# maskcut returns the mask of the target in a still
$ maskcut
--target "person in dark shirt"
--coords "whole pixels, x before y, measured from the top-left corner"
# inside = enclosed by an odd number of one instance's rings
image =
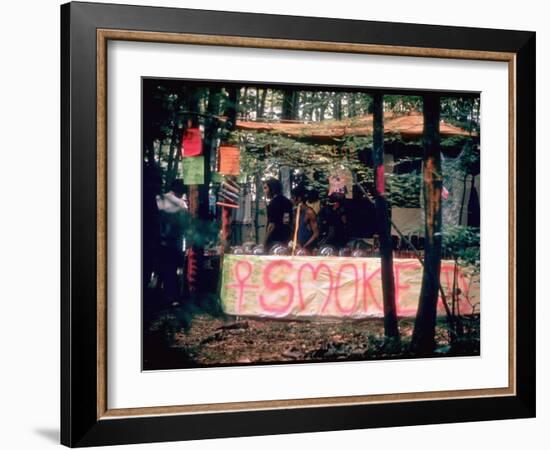
[[[291,232],[292,202],[282,195],[282,187],[280,181],[274,178],[270,178],[264,183],[263,188],[265,194],[269,202],[267,208],[267,224],[264,248],[269,249],[273,244],[278,243],[287,244],[291,237]]]
[[[338,248],[345,247],[349,239],[347,213],[344,205],[345,201],[345,196],[340,193],[332,193],[329,197],[327,205],[322,208],[319,214],[319,221],[322,232],[322,236],[320,241],[320,245],[332,245]]]

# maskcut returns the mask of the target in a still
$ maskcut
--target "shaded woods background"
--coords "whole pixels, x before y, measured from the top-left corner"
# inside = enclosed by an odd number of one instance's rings
[[[410,93],[403,95],[388,91],[317,89],[292,86],[239,85],[227,83],[197,83],[191,81],[143,79],[143,354],[145,370],[210,365],[286,362],[312,360],[397,358],[479,353],[479,310],[459,311],[461,293],[456,281],[446,293],[438,283],[441,258],[454,260],[456,268],[465,268],[479,275],[479,97],[474,95]],[[222,253],[263,244],[266,226],[266,201],[262,189],[264,181],[272,177],[280,179],[286,198],[294,187],[301,186],[326,205],[333,174],[347,178],[345,208],[347,215],[348,243],[335,251],[362,250],[361,256],[381,258],[382,263],[384,319],[351,324],[314,325],[308,322],[233,321],[224,315],[219,300]],[[393,256],[419,259],[425,265],[417,318],[398,318],[395,312]],[[216,205],[225,176],[219,173],[221,145],[240,148],[239,174],[231,177],[240,186],[238,209],[228,210]],[[190,130],[200,130],[201,152],[193,170],[201,175],[190,185],[183,142]],[[174,227],[181,236],[172,247],[178,251],[166,252],[165,210],[158,205],[173,201],[169,206],[183,209]],[[436,302],[444,303],[445,316],[436,317]],[[167,274],[174,269],[174,278]]]

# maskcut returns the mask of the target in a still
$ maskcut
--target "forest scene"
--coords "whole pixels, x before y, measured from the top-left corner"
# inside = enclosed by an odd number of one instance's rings
[[[385,89],[320,87],[142,78],[142,350],[144,371],[235,365],[355,361],[480,355],[480,98],[478,93],[411,91]]]

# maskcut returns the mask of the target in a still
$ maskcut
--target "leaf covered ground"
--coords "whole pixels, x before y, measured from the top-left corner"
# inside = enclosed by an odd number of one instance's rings
[[[291,321],[246,318],[238,321],[219,318],[205,314],[195,315],[186,330],[180,330],[173,334],[170,345],[173,350],[178,350],[188,360],[186,365],[197,366],[211,366],[245,364],[259,364],[293,362],[333,361],[399,358],[409,358],[408,349],[414,326],[414,319],[403,319],[398,322],[402,341],[400,346],[389,351],[384,343],[383,320],[376,318],[354,321],[327,322]],[[437,349],[433,356],[444,356],[450,352],[449,335],[443,323],[438,323],[436,334]],[[468,336],[468,349],[460,354],[479,354],[479,332],[478,327]]]

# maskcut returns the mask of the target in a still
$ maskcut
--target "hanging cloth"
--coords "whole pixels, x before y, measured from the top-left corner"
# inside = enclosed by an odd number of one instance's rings
[[[183,132],[181,149],[183,157],[188,157],[197,156],[202,154],[202,139],[201,132],[199,128],[188,128]]]
[[[475,185],[475,176],[472,177],[472,182],[469,201],[468,204],[468,226],[473,227],[480,227],[480,202],[478,193],[477,189]]]

